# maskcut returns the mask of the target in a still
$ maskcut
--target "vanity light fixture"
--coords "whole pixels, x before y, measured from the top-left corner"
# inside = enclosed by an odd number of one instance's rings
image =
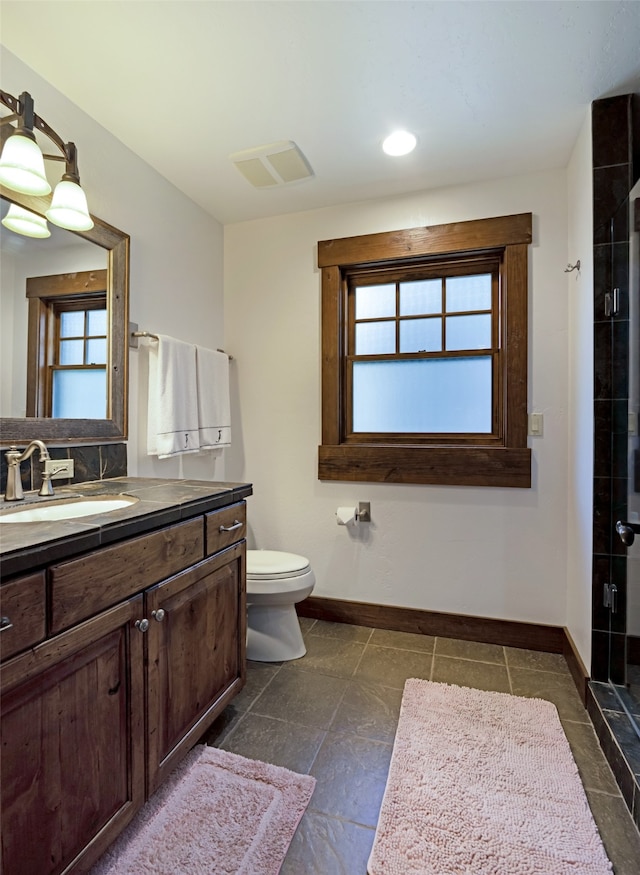
[[[401,130],[393,133],[384,140],[382,146],[383,150],[387,155],[394,156],[402,156],[410,153],[415,148],[417,141],[416,136],[407,131]]]
[[[48,220],[65,229],[77,231],[89,231],[94,224],[89,213],[86,197],[80,185],[76,147],[72,142],[67,143],[41,118],[34,113],[34,101],[28,92],[23,92],[18,99],[4,91],[0,90],[0,102],[10,110],[11,114],[0,119],[1,126],[14,122],[18,122],[7,138],[0,157],[0,181],[7,189],[36,197],[51,193],[51,186],[46,178],[44,159],[65,162],[65,170],[53,193],[51,203],[45,214]],[[34,129],[44,134],[59,150],[61,154],[43,154],[36,141]],[[9,213],[2,224],[18,233],[26,234],[23,224],[21,230],[7,222]],[[37,236],[30,232],[27,236]]]
[[[44,217],[23,208],[16,204],[11,204],[6,215],[2,220],[2,225],[12,231],[21,235],[36,238],[49,238],[51,234]]]

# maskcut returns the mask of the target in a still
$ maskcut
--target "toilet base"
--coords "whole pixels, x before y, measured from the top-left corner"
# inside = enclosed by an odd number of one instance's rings
[[[262,662],[277,662],[297,659],[305,655],[306,650],[294,604],[265,606],[257,604],[247,604],[247,660]]]

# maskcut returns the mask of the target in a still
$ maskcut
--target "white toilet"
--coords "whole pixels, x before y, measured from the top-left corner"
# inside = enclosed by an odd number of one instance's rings
[[[247,659],[267,662],[293,660],[302,657],[306,652],[295,606],[312,592],[315,582],[315,576],[307,558],[295,554],[266,550],[247,550]]]

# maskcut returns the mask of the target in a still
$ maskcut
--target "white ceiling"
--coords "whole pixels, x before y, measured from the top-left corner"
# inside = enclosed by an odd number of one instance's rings
[[[565,166],[591,100],[640,89],[640,2],[524,2],[365,0],[290,0],[286,2],[238,0],[0,0],[2,43],[214,217],[224,223]],[[313,179],[283,187],[257,190],[251,187],[229,160],[230,153],[282,140],[295,140],[315,171]],[[396,127],[407,127],[419,137],[414,154],[396,159],[383,155],[380,141]]]

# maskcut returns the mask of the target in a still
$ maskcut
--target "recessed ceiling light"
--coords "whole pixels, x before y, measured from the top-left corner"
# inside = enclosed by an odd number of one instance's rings
[[[408,154],[415,148],[417,140],[415,136],[409,132],[405,131],[396,131],[385,139],[382,146],[385,153],[392,156],[400,156]]]

